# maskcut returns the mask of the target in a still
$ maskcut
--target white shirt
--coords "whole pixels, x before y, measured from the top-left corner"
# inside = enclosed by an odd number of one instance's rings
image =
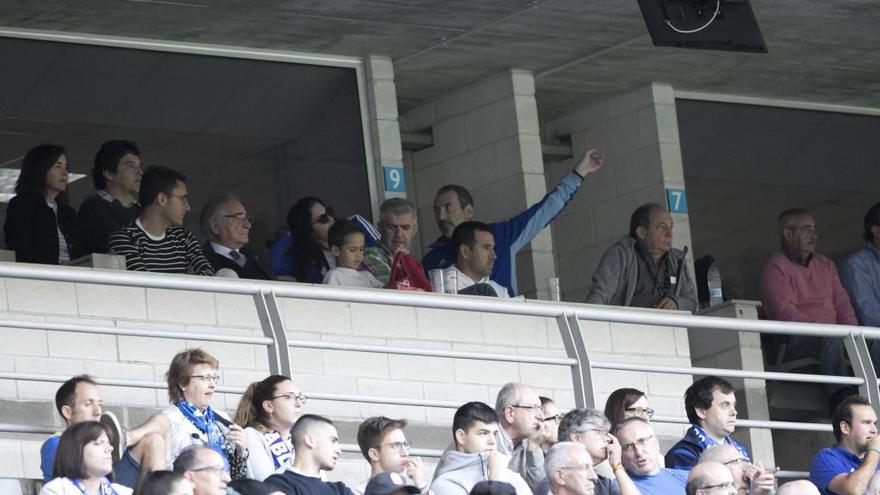
[[[378,288],[384,287],[383,283],[375,278],[373,274],[366,270],[358,270],[342,267],[336,267],[327,272],[322,283],[329,285],[335,285],[349,287]]]
[[[43,486],[38,495],[82,495],[82,491],[67,478],[55,478]],[[131,488],[114,483],[110,484],[118,495],[132,495],[133,491]],[[100,489],[96,494],[101,494]]]
[[[456,283],[457,281],[456,293],[477,283],[482,283],[490,285],[495,291],[497,297],[502,298],[510,298],[510,297],[506,288],[496,282],[491,280],[488,276],[484,277],[476,282],[474,281],[460,270],[454,264],[445,270],[454,270],[456,273]],[[448,281],[450,277],[443,277]]]
[[[218,254],[226,258],[235,262],[237,261],[229,253],[233,250],[225,246],[219,244],[211,240],[210,244],[211,248]],[[245,256],[238,250],[237,250],[242,257]]]

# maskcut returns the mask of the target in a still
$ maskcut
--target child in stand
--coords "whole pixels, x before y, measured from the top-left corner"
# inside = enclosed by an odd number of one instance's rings
[[[346,220],[338,220],[330,229],[328,233],[328,243],[331,251],[336,258],[336,267],[328,271],[323,281],[324,284],[352,287],[379,288],[385,286],[367,270],[359,270],[364,257],[365,236],[356,223]]]

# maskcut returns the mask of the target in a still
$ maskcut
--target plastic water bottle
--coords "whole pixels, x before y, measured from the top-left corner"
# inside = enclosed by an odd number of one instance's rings
[[[709,294],[709,302],[710,306],[714,306],[723,302],[722,285],[720,272],[716,264],[713,262],[710,266],[707,273],[707,279]]]

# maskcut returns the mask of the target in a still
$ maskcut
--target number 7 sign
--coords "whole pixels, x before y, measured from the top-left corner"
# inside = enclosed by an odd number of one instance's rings
[[[687,199],[685,190],[681,189],[674,189],[666,188],[667,196],[668,209],[670,213],[688,213]]]

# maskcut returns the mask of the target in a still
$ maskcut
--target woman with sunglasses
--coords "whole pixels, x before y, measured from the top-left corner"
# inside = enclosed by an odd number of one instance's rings
[[[289,210],[287,216],[289,232],[278,238],[268,249],[275,273],[280,276],[293,276],[297,281],[321,284],[328,270],[335,268],[335,258],[329,248],[327,234],[335,219],[332,211],[320,198],[308,196],[300,199]]]
[[[113,448],[109,440],[108,431],[100,422],[88,421],[71,426],[62,435],[59,442],[53,468],[54,479],[44,485],[39,495],[131,495],[132,490],[127,487],[112,483],[108,477],[113,469],[112,452]]]
[[[646,421],[650,421],[654,414],[654,410],[649,407],[645,393],[639,390],[631,388],[620,388],[611,393],[606,402],[604,413],[609,420],[612,426],[617,424],[630,417],[640,417]]]
[[[247,462],[247,477],[261,481],[273,474],[282,472],[293,465],[293,447],[291,437],[291,429],[302,414],[301,410],[307,400],[289,377],[281,375],[272,375],[261,381],[252,383],[244,393],[237,409],[235,420],[237,424],[245,425],[245,440],[249,456]]]
[[[80,240],[75,211],[67,203],[66,191],[69,179],[68,166],[64,147],[51,144],[43,144],[30,149],[23,158],[20,174],[15,185],[15,196],[9,201],[4,229],[7,248],[14,251],[18,262],[50,264],[62,264],[67,263],[79,256]]]

